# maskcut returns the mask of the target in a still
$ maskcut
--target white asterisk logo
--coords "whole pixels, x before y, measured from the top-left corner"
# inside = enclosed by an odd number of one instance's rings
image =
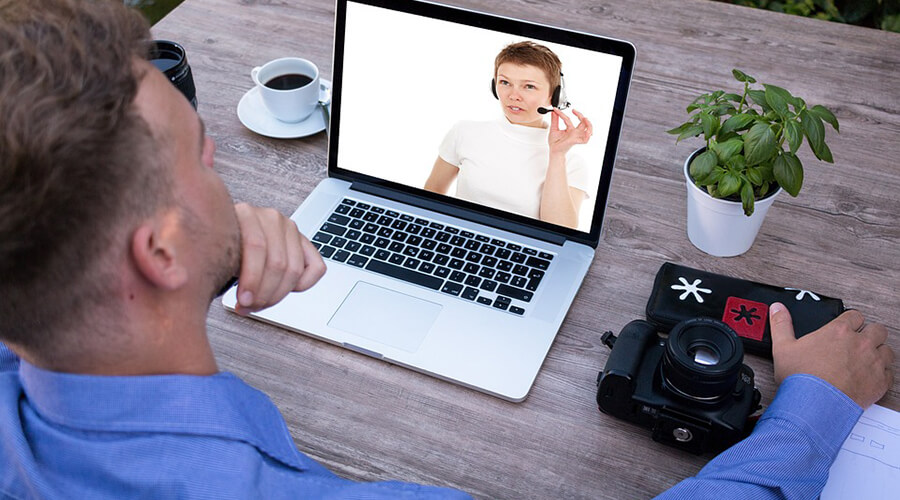
[[[795,300],[799,301],[803,299],[805,295],[809,295],[814,301],[820,301],[820,297],[810,291],[804,290],[797,288],[784,288],[787,290],[798,291],[798,293],[795,297]]]
[[[675,284],[670,287],[674,290],[683,290],[684,292],[678,298],[683,301],[688,297],[688,295],[692,294],[699,304],[705,302],[699,293],[700,292],[710,294],[713,292],[709,289],[705,288],[698,288],[698,286],[702,281],[699,279],[695,279],[690,285],[684,277],[678,277],[679,281],[681,281],[682,285]]]

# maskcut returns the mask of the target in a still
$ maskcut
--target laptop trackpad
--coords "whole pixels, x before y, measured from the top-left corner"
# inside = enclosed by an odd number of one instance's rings
[[[328,323],[331,327],[383,343],[408,352],[416,352],[442,308],[441,305],[364,282],[358,282]]]

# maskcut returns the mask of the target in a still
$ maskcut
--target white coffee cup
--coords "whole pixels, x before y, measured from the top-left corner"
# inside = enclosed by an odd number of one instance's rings
[[[319,73],[316,65],[305,59],[293,57],[286,57],[273,60],[259,67],[254,67],[251,71],[251,77],[258,88],[264,103],[269,112],[279,120],[288,123],[295,123],[304,120],[312,114],[321,101],[326,101],[328,97],[328,91],[320,86]]]

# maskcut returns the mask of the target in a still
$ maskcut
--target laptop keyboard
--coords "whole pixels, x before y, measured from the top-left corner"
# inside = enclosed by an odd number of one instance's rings
[[[517,315],[523,315],[539,286],[554,256],[549,253],[508,241],[352,199],[344,198],[311,240],[324,258],[395,278]]]

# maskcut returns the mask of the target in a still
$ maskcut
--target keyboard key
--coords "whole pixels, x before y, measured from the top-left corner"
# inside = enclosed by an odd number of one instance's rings
[[[366,233],[362,235],[359,241],[365,244],[369,244],[373,243],[376,239],[374,235]]]
[[[531,269],[529,273],[529,278],[536,278],[540,279],[541,278],[545,275],[544,271],[537,269]]]
[[[370,205],[362,202],[358,202],[356,206],[361,209],[365,210],[369,210],[371,207]]]
[[[430,221],[420,218],[416,218],[414,222],[418,225],[423,226],[428,226],[429,222]]]
[[[406,214],[403,214],[399,217],[404,221],[408,222],[412,222],[414,221],[414,217],[410,215]]]
[[[365,268],[368,270],[423,286],[432,289],[436,290],[440,288],[443,281],[442,279],[398,266],[393,265],[377,260],[371,260]]]
[[[448,276],[451,271],[449,268],[445,267],[437,267],[433,274],[438,277],[445,278]]]
[[[512,276],[508,273],[504,272],[498,272],[495,277],[494,279],[500,283],[508,283]]]
[[[540,278],[531,278],[525,288],[528,290],[533,292],[536,291],[540,283]]]
[[[475,239],[481,242],[490,242],[490,238],[486,236],[482,235],[478,234],[480,235],[476,235]]]
[[[312,241],[316,242],[325,243],[329,243],[330,241],[333,237],[333,235],[326,233],[321,232],[317,232],[314,236],[312,240]]]
[[[449,260],[449,257],[445,255],[439,255],[441,254],[434,256],[433,262],[439,265],[444,265],[448,264]]]
[[[377,238],[374,243],[374,247],[375,246],[379,248],[385,248],[389,245],[390,241],[385,238]]]
[[[358,219],[362,217],[366,212],[365,211],[358,208],[354,208],[350,213],[349,216],[353,218]]]
[[[399,230],[404,230],[408,224],[402,220],[397,219],[391,224],[391,228]]]
[[[411,269],[416,269],[419,265],[422,262],[417,259],[410,257],[409,256],[403,264],[404,267]]]
[[[393,242],[388,246],[388,250],[392,252],[401,252],[405,247],[406,246],[402,243],[398,242]]]
[[[353,252],[357,252],[360,248],[362,246],[361,243],[354,241],[350,241],[343,247],[348,251]]]
[[[438,245],[436,241],[431,239],[427,239],[422,242],[421,246],[426,249],[431,250],[435,249],[437,245]]]
[[[507,302],[501,302],[499,299],[502,297],[498,297],[497,300],[494,301],[493,306],[494,307],[502,310],[506,310],[509,306],[510,304]]]
[[[547,270],[550,264],[550,261],[542,259],[535,257],[529,257],[527,261],[527,265],[531,267],[536,268],[543,270]]]
[[[422,250],[419,254],[419,258],[424,261],[431,261],[435,254],[432,252],[428,250]]]
[[[465,283],[465,284],[469,286],[476,287],[481,283],[481,279],[477,276],[471,275],[466,278]]]
[[[421,234],[424,238],[432,238],[437,234],[436,230],[429,227],[426,227],[422,229]]]
[[[453,260],[452,258],[448,264],[448,268],[449,267],[456,270],[461,270],[464,265],[464,261],[454,258]]]
[[[418,245],[422,243],[422,237],[416,235],[412,235],[407,239],[407,243],[411,245]]]
[[[383,215],[379,218],[377,223],[381,226],[386,227],[388,227],[393,223],[394,219]]]
[[[385,211],[385,209],[375,206],[377,207],[371,207],[371,211],[379,214],[383,214]],[[357,205],[361,207],[363,205]]]
[[[334,210],[339,214],[344,214],[348,213],[351,209],[351,207],[350,206],[345,204],[341,204]]]
[[[465,249],[457,247],[458,248],[453,248],[450,254],[453,257],[457,258],[461,258],[465,257],[467,253]]]
[[[474,233],[467,231],[463,231],[459,234],[463,237],[466,238],[472,238],[476,235]]]
[[[460,230],[454,227],[448,226],[443,230],[451,234],[459,234]]]
[[[523,252],[528,255],[535,256],[537,255],[537,250],[531,248],[525,247],[524,249],[523,247]]]
[[[368,212],[363,216],[363,220],[364,220],[371,223],[377,221],[378,217],[379,218],[378,214],[377,214],[373,212]]]
[[[512,253],[510,250],[504,248],[500,248],[496,251],[495,256],[499,259],[508,259]]]
[[[340,262],[344,262],[351,255],[349,251],[343,250],[339,250],[333,255],[333,260],[339,261]]]
[[[360,249],[359,253],[365,256],[371,256],[375,253],[376,249],[375,247],[369,245],[365,245]]]
[[[515,252],[518,252],[522,250],[522,247],[519,245],[511,243],[509,243],[505,246],[510,250],[511,250]]]
[[[381,227],[377,233],[377,235],[381,237],[388,238],[393,234],[393,230],[389,228],[385,227]]]
[[[375,258],[383,261],[387,260],[390,256],[391,254],[389,251],[381,249],[382,250],[376,250],[375,257]]]
[[[511,271],[515,274],[519,276],[526,276],[528,273],[529,269],[525,266],[520,264],[516,264]],[[503,269],[507,271],[510,269]]]
[[[465,243],[464,247],[468,250],[472,250],[475,251],[479,249],[481,245],[482,244],[475,240],[469,240]]]
[[[328,219],[329,222],[343,226],[345,226],[350,222],[350,218],[346,216],[337,214],[336,213],[331,215]]]
[[[462,272],[458,271],[452,271],[449,277],[450,280],[458,283],[462,283],[465,279],[466,278],[466,274]]]
[[[375,224],[372,223],[368,223],[363,227],[363,231],[366,233],[372,234],[376,233],[379,229],[379,228],[380,227]]]
[[[357,240],[362,234],[360,231],[356,230],[349,230],[345,235],[346,238],[350,240]]]
[[[406,246],[403,250],[403,254],[410,257],[415,257],[418,255],[419,251],[418,247],[412,246]]]
[[[450,234],[442,231],[439,231],[435,237],[436,240],[440,242],[446,242],[450,240],[451,236]]]
[[[405,241],[408,235],[404,232],[400,231],[395,231],[391,237],[393,240],[401,242]]]
[[[493,279],[496,271],[494,269],[486,267],[482,267],[478,274],[478,275],[483,278],[489,279]]]
[[[527,285],[528,281],[525,277],[519,276],[514,276],[511,281],[510,284],[513,286],[520,287],[518,288],[523,288]]]
[[[336,249],[333,247],[326,245],[320,249],[320,254],[321,254],[323,258],[330,258],[334,253]]]
[[[369,258],[357,254],[353,254],[347,261],[347,263],[357,267],[362,267],[368,262]]]
[[[528,291],[527,291],[504,284],[500,284],[497,289],[497,293],[501,296],[505,296],[513,298],[525,302],[529,302],[533,297],[533,293]]]
[[[554,256],[555,255],[545,252],[540,252],[539,255],[540,258],[548,260],[552,260]]]
[[[350,221],[349,228],[354,229],[360,230],[364,227],[365,223],[362,220],[356,219]]]
[[[475,300],[479,292],[477,288],[470,287],[466,287],[462,293],[461,297],[468,300]]]
[[[336,247],[338,248],[342,248],[347,242],[346,238],[336,237],[331,240],[331,245]]]
[[[492,300],[490,298],[482,296],[477,297],[477,302],[481,304],[487,305],[491,305],[492,304]]]
[[[495,257],[491,256],[485,256],[482,260],[481,264],[484,266],[493,267],[497,264],[498,260]]]
[[[444,225],[437,222],[430,222],[429,225],[429,227],[439,231],[444,229]]]
[[[432,273],[432,272],[436,267],[433,263],[427,262],[423,262],[419,268],[420,271],[426,273]]]
[[[480,288],[483,290],[487,291],[492,292],[495,290],[498,285],[499,284],[495,281],[489,280],[490,279],[485,279],[482,283]]]
[[[460,247],[465,244],[466,240],[460,236],[453,236],[450,241],[450,244],[457,247]]]
[[[396,254],[396,253],[391,255],[388,261],[393,264],[400,265],[405,261],[405,257],[401,254]]]
[[[509,311],[512,313],[519,315],[523,315],[525,311],[524,309],[516,306],[510,306]]]
[[[525,263],[527,257],[524,253],[514,252],[511,257],[511,260],[516,263]]]
[[[453,247],[445,243],[440,243],[439,245],[438,243],[436,250],[438,253],[445,254],[449,254]]]
[[[497,247],[505,247],[506,243],[504,241],[497,239],[492,239],[491,242],[491,244]]]
[[[442,292],[450,294],[456,296],[458,296],[462,290],[462,285],[453,282],[447,281],[441,289]]]
[[[470,262],[476,263],[480,262],[482,255],[479,253],[475,251],[471,251],[466,255],[465,259]]]
[[[386,213],[387,216],[394,217],[399,217],[400,214],[397,212],[392,210],[388,210]]]
[[[487,255],[493,255],[496,249],[496,247],[492,245],[488,244],[483,244],[480,249],[479,251],[484,254]]]
[[[420,225],[414,224],[409,224],[406,229],[407,232],[411,234],[416,235],[420,232],[422,228]]]
[[[352,206],[357,204],[356,203],[356,202],[348,198],[346,198],[342,200],[343,205],[344,204]]]
[[[478,273],[478,272],[480,268],[481,267],[476,264],[472,263],[468,263],[464,266],[463,271],[466,273],[470,274],[474,274]]]
[[[341,226],[329,223],[324,223],[321,228],[321,231],[339,236],[343,236],[346,232],[348,228]]]

